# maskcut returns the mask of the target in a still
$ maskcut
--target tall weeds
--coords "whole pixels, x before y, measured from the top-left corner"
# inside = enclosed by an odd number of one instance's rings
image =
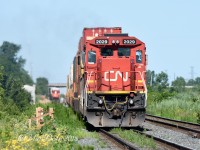
[[[150,103],[147,109],[147,111],[148,113],[156,115],[170,118],[175,119],[191,122],[199,123],[200,121],[200,94],[197,92],[193,92],[191,91],[186,93],[179,93],[171,97],[168,97],[159,101],[154,101]]]

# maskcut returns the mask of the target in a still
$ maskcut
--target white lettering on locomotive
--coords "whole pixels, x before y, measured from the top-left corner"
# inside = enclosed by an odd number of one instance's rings
[[[120,76],[122,79],[122,73],[119,71],[113,72],[115,71],[110,71],[110,75],[111,77],[111,74],[114,74],[115,72],[115,77],[111,79],[110,77],[110,82],[111,81],[117,81],[118,80],[118,76]],[[109,72],[109,71],[104,73],[104,79],[105,81],[109,81]],[[124,82],[128,81],[128,72],[125,72],[125,76],[123,76],[123,80]]]

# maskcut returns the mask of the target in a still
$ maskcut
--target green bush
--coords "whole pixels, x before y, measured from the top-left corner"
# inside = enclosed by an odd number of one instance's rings
[[[82,121],[78,119],[77,115],[73,112],[71,108],[67,108],[60,104],[49,104],[45,105],[41,104],[36,105],[28,106],[24,111],[17,115],[11,115],[4,112],[0,111],[0,117],[2,117],[0,120],[0,149],[45,149],[43,150],[53,149],[57,150],[62,149],[71,149],[75,148],[87,150],[94,149],[92,146],[81,146],[77,144],[77,139],[88,137],[93,138],[93,137],[97,138],[97,133],[89,133],[84,129],[85,127]],[[47,125],[43,126],[42,128],[37,130],[33,123],[32,128],[28,128],[27,120],[32,117],[33,117],[36,107],[40,107],[44,108],[45,113],[49,107],[53,107],[55,112],[54,113],[54,121],[52,121]],[[44,118],[47,119],[45,122],[49,120],[48,118]]]
[[[161,101],[154,101],[149,104],[147,108],[147,112],[151,114],[152,114],[169,118],[186,121],[198,123],[199,121],[200,100],[200,97],[198,93],[196,92],[187,92],[182,93],[179,93],[169,98],[169,97],[166,98]]]
[[[165,89],[163,92],[153,91],[154,90],[148,91],[148,105],[150,105],[154,103],[160,102],[164,100],[169,99],[176,95],[178,93],[174,92],[169,91],[171,90]]]

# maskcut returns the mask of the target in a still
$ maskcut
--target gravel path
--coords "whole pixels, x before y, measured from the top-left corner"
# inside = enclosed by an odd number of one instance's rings
[[[200,150],[200,139],[196,138],[193,138],[185,134],[168,129],[151,124],[145,122],[144,124],[143,122],[143,127],[149,129],[151,129],[151,131],[146,131],[146,133],[147,133],[154,136],[168,140],[184,146],[186,146],[193,149],[198,150]]]

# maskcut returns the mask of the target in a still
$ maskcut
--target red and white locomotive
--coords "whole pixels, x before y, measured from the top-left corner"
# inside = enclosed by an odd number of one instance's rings
[[[70,73],[68,76],[67,87],[67,93],[66,97],[68,102],[73,108],[74,110],[78,112],[91,124],[96,127],[134,127],[140,125],[145,120],[145,110],[147,102],[146,73],[146,48],[144,43],[135,37],[122,33],[122,29],[118,27],[109,28],[101,27],[95,28],[84,28],[83,35],[80,39],[77,53],[74,58]]]
[[[52,87],[50,88],[49,89],[49,99],[54,101],[55,99],[56,103],[58,101],[59,103],[60,97],[60,89],[56,87]]]

